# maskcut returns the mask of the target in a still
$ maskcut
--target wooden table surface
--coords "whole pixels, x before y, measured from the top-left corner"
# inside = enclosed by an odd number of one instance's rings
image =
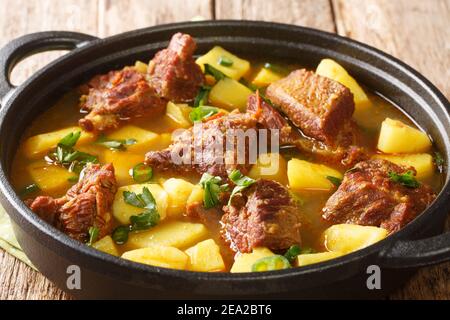
[[[243,19],[273,21],[311,27],[337,33],[363,42],[385,51],[401,59],[424,74],[450,99],[449,71],[450,61],[450,0],[285,0],[130,0],[0,0],[0,12],[5,13],[0,21],[0,46],[17,37],[28,33],[47,30],[66,30],[82,32],[102,37],[108,36],[130,30],[165,23],[189,20],[196,16],[201,16],[207,19]],[[0,299],[66,299],[70,298],[40,274],[0,249]],[[422,269],[407,285],[391,295],[391,299],[450,299],[450,263],[438,266]],[[29,58],[19,64],[13,72],[13,82],[18,84],[43,65],[62,54],[61,52],[39,54]]]

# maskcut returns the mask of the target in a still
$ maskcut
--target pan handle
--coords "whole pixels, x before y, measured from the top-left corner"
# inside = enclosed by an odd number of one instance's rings
[[[419,240],[403,241],[398,241],[390,247],[380,252],[380,266],[388,268],[414,268],[442,263],[450,260],[450,232],[447,232],[440,235],[429,238]]]
[[[6,100],[16,87],[10,83],[10,76],[13,69],[19,62],[29,56],[40,52],[54,50],[71,50],[80,47],[85,43],[99,38],[85,34],[75,32],[59,31],[48,31],[44,32],[41,32],[29,34],[15,39],[4,46],[0,51],[0,101],[3,106]]]

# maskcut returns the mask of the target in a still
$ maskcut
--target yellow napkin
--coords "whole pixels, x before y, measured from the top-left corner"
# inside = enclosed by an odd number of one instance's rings
[[[0,248],[3,248],[5,251],[14,256],[28,265],[33,268],[36,269],[31,262],[24,253],[20,247],[19,243],[17,241],[13,232],[11,222],[9,217],[2,206],[0,206]]]

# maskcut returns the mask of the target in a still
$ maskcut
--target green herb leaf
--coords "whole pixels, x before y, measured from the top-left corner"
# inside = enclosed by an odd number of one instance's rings
[[[286,258],[291,264],[301,252],[301,248],[297,245],[292,245],[286,252],[284,255],[285,259]]]
[[[32,194],[35,193],[39,192],[40,190],[39,186],[37,184],[33,183],[25,187],[19,191],[19,193],[20,197],[24,197]]]
[[[154,226],[159,222],[160,218],[160,216],[156,209],[152,209],[154,210],[147,210],[140,214],[131,216],[130,219],[131,224],[130,229],[131,231],[135,231],[146,230]]]
[[[270,271],[277,270],[287,269],[291,267],[290,262],[284,256],[278,255],[272,255],[274,256],[270,256],[262,258],[256,261],[252,266],[252,272]]]
[[[242,191],[256,182],[257,181],[249,177],[242,175],[242,174],[239,170],[235,169],[229,175],[229,179],[236,185],[233,190],[230,196],[230,198],[228,204],[229,206],[231,203],[231,201],[234,196]]]
[[[126,146],[135,144],[138,140],[130,138],[128,139],[124,139],[114,140],[108,139],[103,135],[99,137],[99,138],[96,142],[96,144],[100,145],[113,150],[126,150]]]
[[[194,101],[193,107],[195,108],[205,105],[208,101],[208,99],[211,88],[210,86],[202,86],[200,89],[200,90]]]
[[[215,68],[209,64],[204,64],[205,75],[206,74],[208,74],[214,77],[216,80],[217,81],[221,80],[227,77],[226,75],[219,70]]]
[[[444,168],[445,161],[441,153],[439,152],[435,152],[434,155],[434,160],[436,167],[438,171],[438,172],[442,173]]]
[[[399,183],[406,187],[411,188],[417,188],[421,185],[420,184],[416,179],[414,176],[413,171],[406,171],[408,172],[402,174],[398,174],[392,171],[388,173],[390,179],[395,182]]]
[[[70,148],[74,147],[81,135],[81,131],[74,132],[72,132],[67,135],[60,140],[58,144],[58,146],[64,147],[66,148]]]
[[[228,184],[222,184],[222,179],[217,176],[213,176],[205,172],[201,177],[200,184],[204,190],[204,195],[203,202],[206,209],[212,208],[220,203],[219,197],[220,193],[224,192],[228,190]]]
[[[92,246],[97,240],[99,235],[99,228],[92,226],[88,229],[89,239],[87,243],[88,246]]]
[[[112,236],[112,238],[115,243],[121,245],[126,243],[127,242],[130,230],[130,227],[128,226],[119,226],[113,231]]]
[[[142,193],[143,194],[137,194],[133,192],[128,191],[124,191],[123,194],[124,202],[135,207],[148,209],[151,210],[156,210],[156,202],[153,196],[147,187],[144,187]]]
[[[139,163],[131,169],[131,174],[135,182],[142,183],[147,182],[151,180],[153,176],[153,172],[152,168],[143,163]]]
[[[219,113],[219,109],[214,107],[208,106],[200,106],[195,108],[190,112],[189,117],[192,122],[196,122],[201,121],[206,118],[210,117],[215,114]]]
[[[342,181],[342,179],[336,177],[330,176],[326,176],[326,180],[327,178],[331,183],[337,187],[339,187],[341,185]]]
[[[229,58],[224,56],[220,56],[218,60],[218,63],[223,66],[229,67],[233,65],[233,61]]]

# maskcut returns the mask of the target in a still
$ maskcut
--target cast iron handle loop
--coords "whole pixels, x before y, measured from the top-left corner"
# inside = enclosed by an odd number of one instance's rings
[[[15,88],[15,86],[10,83],[10,76],[14,66],[22,60],[29,56],[40,52],[54,50],[71,50],[79,47],[85,43],[97,39],[96,37],[81,33],[62,31],[48,31],[29,34],[13,40],[0,49],[0,101],[3,105],[6,99]]]
[[[399,241],[395,243],[391,247],[384,250],[380,253],[380,263],[382,267],[391,268],[413,268],[436,264],[448,261],[450,261],[450,232],[447,232],[440,235],[429,238],[419,240],[403,241]]]

